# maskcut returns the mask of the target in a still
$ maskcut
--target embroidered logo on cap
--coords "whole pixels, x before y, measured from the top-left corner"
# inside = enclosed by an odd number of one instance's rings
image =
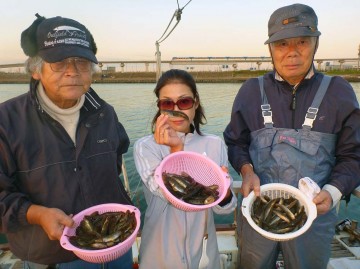
[[[59,26],[53,29],[52,32],[48,32],[47,36],[48,40],[44,41],[44,47],[52,47],[56,45],[79,45],[88,48],[90,47],[90,43],[86,39],[86,32],[75,27],[69,26],[63,25],[65,26]]]
[[[54,28],[54,31],[61,31],[59,30],[72,31],[70,30],[80,31],[84,33],[86,32],[84,31],[83,31],[77,28],[70,26],[61,26]]]

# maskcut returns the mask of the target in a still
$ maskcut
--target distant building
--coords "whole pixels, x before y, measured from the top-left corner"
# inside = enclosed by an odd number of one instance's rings
[[[112,66],[107,66],[106,72],[109,73],[115,73],[116,71],[116,67]]]
[[[343,64],[341,65],[337,63],[335,64],[331,62],[326,62],[325,65],[325,71],[338,70],[350,70],[355,68],[356,70],[356,66],[348,64]]]

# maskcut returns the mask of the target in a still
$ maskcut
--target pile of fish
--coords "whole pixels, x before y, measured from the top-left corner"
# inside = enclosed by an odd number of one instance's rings
[[[295,231],[299,229],[306,223],[307,217],[304,207],[297,199],[293,197],[285,198],[276,198],[272,199],[266,195],[262,195],[257,197],[253,203],[251,214],[251,216],[255,223],[261,228],[269,232],[279,234],[283,234]]]
[[[137,223],[135,213],[128,210],[125,212],[106,212],[101,214],[97,211],[89,215],[84,216],[84,217],[77,228],[74,236],[69,236],[70,243],[76,247],[83,249],[91,249],[96,250],[111,247],[126,240],[135,230]]]
[[[199,205],[204,205],[212,203],[219,198],[219,194],[218,190],[219,186],[217,185],[206,186],[194,180],[191,176],[184,172],[180,174],[169,173],[163,172],[162,176],[164,183],[166,187],[174,196],[183,201],[190,204]]]

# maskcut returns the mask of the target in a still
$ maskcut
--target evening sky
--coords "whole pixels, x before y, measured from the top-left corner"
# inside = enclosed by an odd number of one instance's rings
[[[178,7],[176,0],[56,0],[2,0],[0,12],[1,37],[0,48],[0,64],[23,62],[26,58],[20,47],[20,33],[34,21],[36,12],[45,17],[61,16],[72,18],[86,25],[93,35],[98,47],[98,52],[97,56],[99,60],[155,60],[155,41],[161,37]],[[192,0],[182,11],[181,19],[178,25],[165,41],[160,44],[162,59],[169,60],[173,57],[220,56],[230,56],[234,57],[251,56],[258,57],[269,56],[267,46],[263,44],[267,37],[267,25],[269,17],[274,10],[282,6],[296,3],[296,1],[280,0],[255,0],[251,1],[235,0]],[[300,2],[313,7],[319,18],[319,29],[322,34],[320,38],[320,47],[315,58],[357,58],[360,41],[360,23],[359,19],[360,5],[360,0],[319,0],[305,1]],[[187,4],[189,0],[178,0],[180,8]],[[170,30],[175,24],[175,17],[170,27]]]

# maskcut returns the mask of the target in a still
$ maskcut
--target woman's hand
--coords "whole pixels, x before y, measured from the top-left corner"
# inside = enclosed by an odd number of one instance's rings
[[[223,200],[225,200],[229,199],[229,198],[231,194],[231,190],[230,185],[229,183],[229,187],[225,196]],[[228,167],[224,166],[221,166],[221,169],[226,173],[228,173]],[[230,181],[230,176],[228,176],[228,180]]]
[[[154,137],[155,141],[159,144],[166,145],[170,147],[170,153],[183,150],[183,145],[184,147],[182,140],[178,137],[176,132],[167,122],[169,116],[161,114],[160,115],[157,119],[154,135]]]

